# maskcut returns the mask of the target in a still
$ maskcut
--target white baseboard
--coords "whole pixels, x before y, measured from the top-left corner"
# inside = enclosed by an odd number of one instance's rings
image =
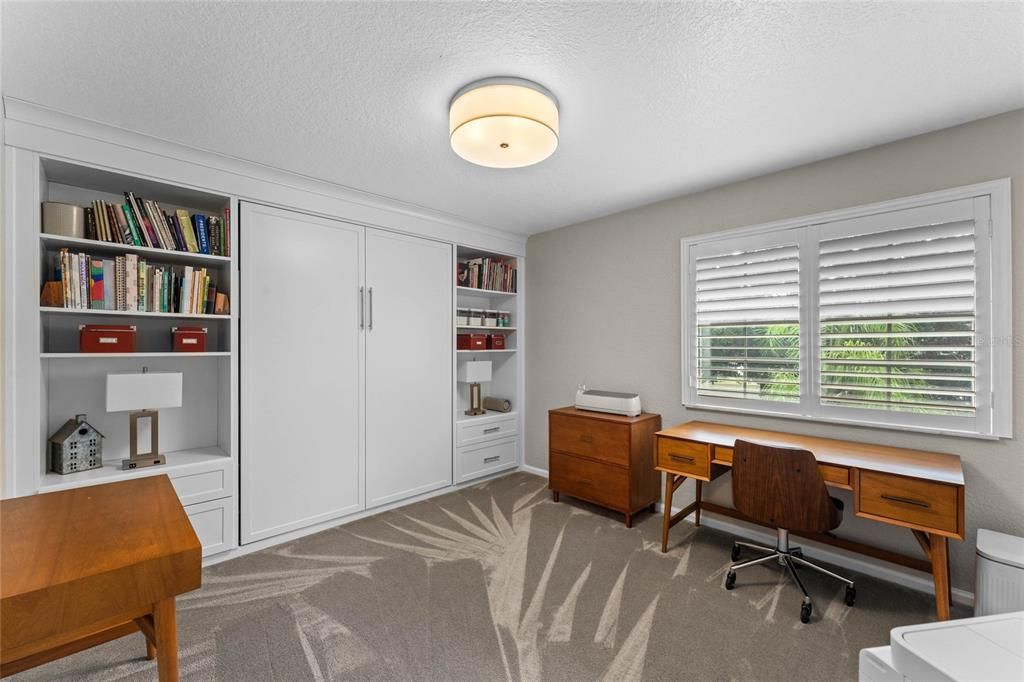
[[[811,556],[825,562],[903,586],[918,591],[934,595],[934,585],[931,576],[886,562],[811,541],[798,538],[796,542],[803,547],[812,549]],[[763,544],[774,545],[775,534],[748,523],[717,515],[712,512],[704,511],[702,515],[702,525],[733,535]],[[952,601],[972,608],[974,604],[974,593],[958,588],[952,588]],[[548,470],[523,464],[519,470],[547,478]],[[656,505],[659,512],[664,510],[664,504],[660,502]],[[693,523],[692,514],[685,519]],[[673,507],[673,513],[677,513],[680,509]]]
[[[533,466],[525,464],[520,464],[519,470],[546,478],[548,478],[548,470]]]

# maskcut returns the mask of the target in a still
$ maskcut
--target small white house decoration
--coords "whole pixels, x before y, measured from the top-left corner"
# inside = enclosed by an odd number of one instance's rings
[[[102,443],[104,436],[86,421],[86,415],[82,414],[66,422],[49,440],[49,467],[51,471],[61,474],[67,474],[102,467]]]

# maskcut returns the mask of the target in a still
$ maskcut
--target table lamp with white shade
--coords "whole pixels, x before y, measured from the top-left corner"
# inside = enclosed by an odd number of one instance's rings
[[[492,363],[488,361],[468,361],[460,365],[458,371],[458,382],[470,384],[470,409],[465,411],[465,415],[474,416],[484,414],[486,410],[482,407],[482,401],[480,383],[485,382],[490,382],[492,377],[491,367]]]
[[[166,459],[159,451],[158,434],[158,408],[182,407],[182,373],[153,371],[143,368],[143,372],[115,373],[106,375],[106,408],[108,412],[130,411],[130,458],[122,460],[122,469],[131,469],[165,463]],[[138,421],[146,418],[150,419],[151,435],[151,448],[149,453],[138,453]]]

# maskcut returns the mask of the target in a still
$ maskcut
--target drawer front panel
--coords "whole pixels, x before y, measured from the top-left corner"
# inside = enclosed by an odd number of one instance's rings
[[[202,546],[202,556],[204,557],[234,548],[235,544],[235,529],[236,525],[233,498],[218,500],[185,506],[184,509]]]
[[[958,531],[958,492],[956,486],[893,475],[864,471],[860,475],[859,493],[859,511],[903,522],[925,529],[935,529],[954,533]]]
[[[826,484],[834,484],[838,486],[850,487],[850,471],[845,467],[826,464],[819,464],[819,469]]]
[[[171,482],[183,505],[187,505],[220,498],[231,494],[227,489],[227,472],[221,468],[217,470],[183,474],[171,478]]]
[[[512,438],[500,442],[490,443],[459,449],[457,453],[456,476],[457,482],[461,482],[517,465],[518,439]]]
[[[628,474],[626,469],[557,452],[550,452],[549,487],[553,490],[623,511],[627,510],[629,503]]]
[[[630,434],[628,425],[609,422],[598,419],[588,419],[556,414],[552,414],[549,421],[550,449],[573,454],[577,454],[627,466],[629,462]]]
[[[505,438],[517,435],[517,417],[510,417],[506,419],[490,420],[483,423],[461,423],[457,425],[457,445],[461,446]]]
[[[733,460],[733,449],[731,448],[720,446],[714,446],[714,452],[713,459],[718,461],[731,463]]]
[[[680,474],[698,477],[707,480],[710,476],[710,446],[703,444],[679,440],[672,438],[658,437],[658,466]]]

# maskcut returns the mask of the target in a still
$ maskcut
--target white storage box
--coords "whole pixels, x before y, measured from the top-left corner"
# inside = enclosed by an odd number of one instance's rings
[[[978,529],[976,551],[977,556],[976,567],[975,616],[984,616],[1007,613],[1024,610],[1024,538],[984,529]]]

